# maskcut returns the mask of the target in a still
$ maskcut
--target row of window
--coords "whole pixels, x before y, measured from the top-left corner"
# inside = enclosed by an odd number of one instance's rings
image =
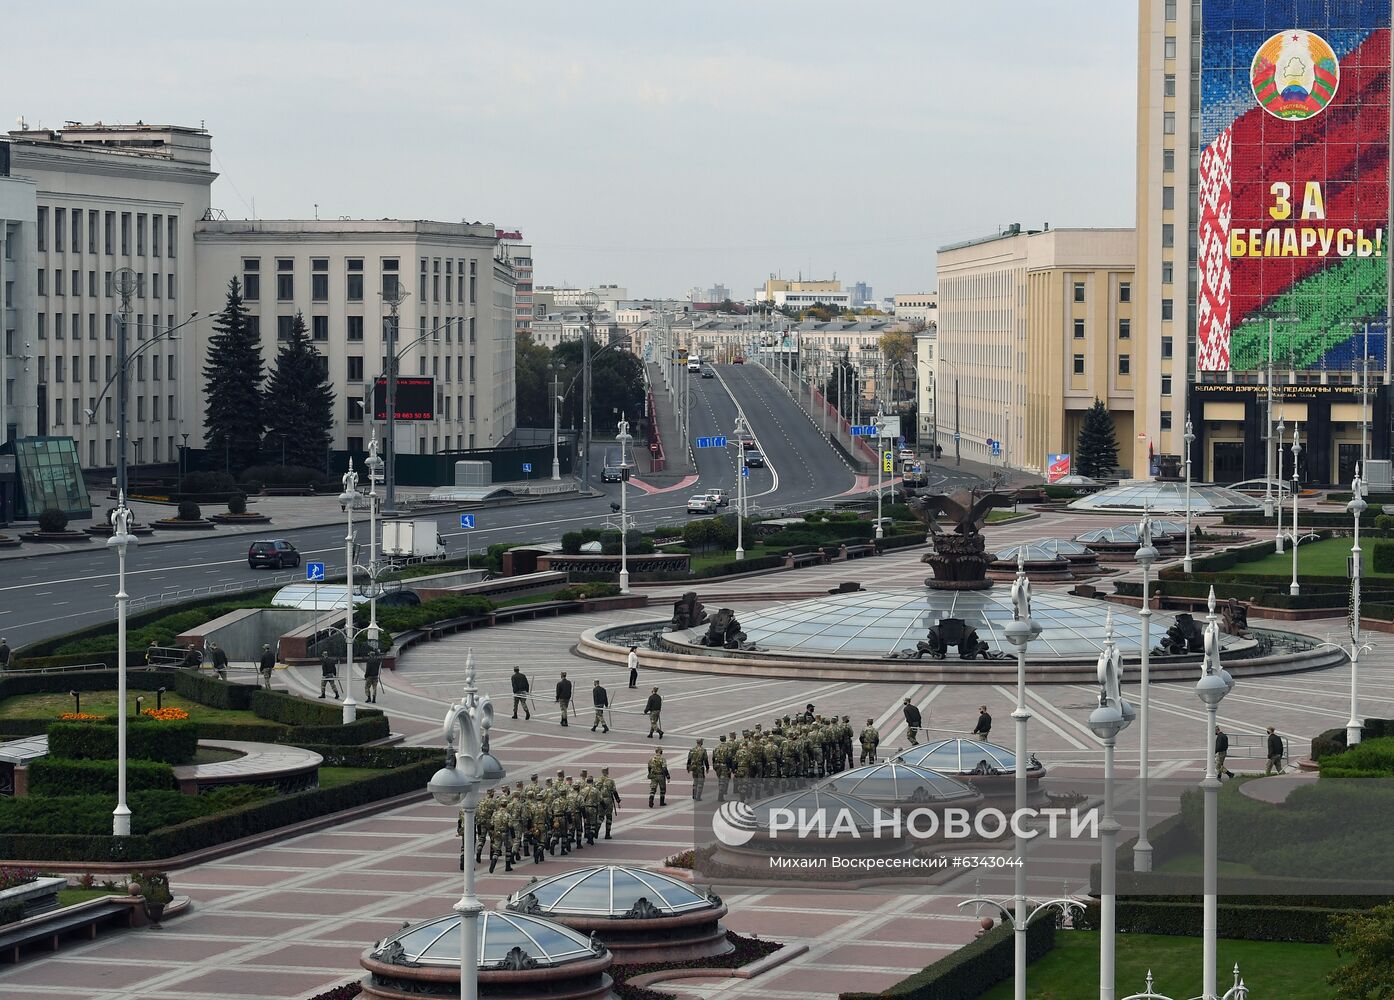
[[[78,342],[82,339],[82,313],[63,314],[55,312],[52,316],[53,340],[71,339]],[[172,328],[176,325],[174,313],[166,316],[167,326],[162,328],[159,314],[150,314],[148,326],[146,315],[142,313],[133,315],[132,326],[136,340],[141,341],[159,335],[162,329]],[[102,339],[112,341],[121,321],[120,314],[104,313],[102,317],[104,331]],[[50,315],[41,311],[36,317],[36,332],[39,340],[49,340]],[[90,341],[97,341],[98,313],[86,313],[86,338]]]
[[[169,353],[162,362],[160,355],[143,355],[134,356],[134,381],[142,384],[146,379],[146,362],[149,357],[151,381],[162,381],[162,373],[166,380],[172,382],[176,381],[177,375],[175,356]],[[53,357],[53,381],[60,384],[66,381],[70,370],[72,383],[81,383],[83,379],[81,357],[73,356],[69,367],[66,356],[61,355]],[[98,379],[96,355],[88,355],[86,369],[86,382],[108,381],[113,377],[114,361],[111,355],[105,356],[102,377]],[[38,359],[38,383],[45,384],[49,383],[49,358],[41,355]]]
[[[1127,318],[1120,318],[1117,322],[1117,339],[1122,340],[1128,340],[1131,336],[1131,320]],[[1073,338],[1078,341],[1086,338],[1086,320],[1082,318],[1073,318]]]
[[[143,273],[136,274],[136,287],[132,298],[147,299],[147,287],[153,299],[176,298],[176,279],[174,271],[167,274],[156,272],[148,276]],[[72,269],[65,273],[65,269],[55,268],[52,272],[52,288],[54,296],[83,295],[83,273],[81,269]],[[39,268],[36,273],[37,295],[44,296],[49,295],[48,269]],[[118,295],[115,285],[114,273],[108,269],[104,274],[102,296],[110,298]],[[97,271],[89,269],[86,273],[86,296],[97,297]]]
[[[138,395],[134,398],[135,408],[134,421],[139,422],[159,422],[166,418],[173,420],[177,419],[175,395],[153,395],[149,397],[149,415],[147,419],[146,395]],[[65,417],[70,410],[72,427],[80,428],[91,420],[84,411],[81,399],[74,397],[69,402],[59,398],[53,401],[53,426],[65,426]],[[113,400],[108,396],[104,401],[104,406],[102,418],[104,423],[111,424],[114,420]],[[96,397],[88,397],[86,409],[95,411]],[[132,443],[140,441],[137,437]],[[158,438],[155,446],[158,450]]]
[[[425,317],[421,319],[419,337],[424,337],[433,330],[447,344],[453,343],[458,330],[460,345],[476,343],[476,317],[452,317],[438,323],[428,330]],[[330,317],[323,315],[312,315],[309,319],[309,329],[312,341],[327,342],[330,338]],[[345,339],[349,342],[362,342],[364,338],[364,317],[360,315],[345,316]],[[294,315],[279,315],[275,317],[278,341],[287,341],[291,339],[294,321]],[[260,337],[260,316],[254,315],[247,316],[247,325],[255,337]],[[382,317],[382,336],[385,342],[389,335],[391,317]],[[399,329],[398,342],[411,336],[409,331],[404,336]]]
[[[120,256],[132,256],[132,238],[134,234],[135,256],[159,256],[177,257],[178,216],[172,215],[106,211],[91,210],[85,211],[79,208],[52,207],[52,224],[50,228],[50,206],[39,206],[37,210],[36,242],[38,251],[45,252],[51,247],[56,252],[82,253],[85,238],[86,253],[97,254],[99,234],[104,255],[116,255],[118,244]]]
[[[1086,282],[1076,280],[1073,284],[1073,302],[1082,303],[1086,302]],[[1131,282],[1119,282],[1118,287],[1118,302],[1128,304],[1131,300]]]
[[[466,279],[468,279],[468,304],[475,304],[477,293],[477,260],[446,258],[444,276],[441,270],[442,258],[422,258],[418,293],[420,302],[442,302],[442,276],[445,303],[466,302]],[[295,299],[295,258],[275,258],[275,299],[284,303]],[[364,301],[364,258],[345,258],[344,283],[344,300],[350,302]],[[330,258],[311,258],[310,289],[312,302],[328,302],[330,298]],[[242,259],[243,300],[252,302],[261,300],[261,258],[249,257]],[[385,257],[381,262],[381,295],[386,299],[396,298],[399,287],[399,259]]]
[[[97,450],[97,441],[89,438],[87,468],[94,468],[98,467]],[[149,461],[154,462],[161,462],[161,440],[157,437],[152,437]],[[172,462],[179,458],[173,435],[166,437],[168,460]],[[143,438],[135,437],[131,442],[135,449],[134,458],[138,461],[143,460]],[[114,464],[112,439],[106,439],[105,444],[105,464],[109,466]]]
[[[363,382],[365,373],[364,357],[360,355],[349,355],[345,357],[346,365],[346,381],[352,383]],[[466,377],[466,358],[462,357],[457,359],[447,356],[444,360],[444,378],[446,382],[453,382],[457,374],[462,382]],[[476,358],[472,354],[468,359],[468,381],[472,383],[476,381]],[[441,358],[432,357],[429,375],[439,378],[441,374]],[[418,361],[418,375],[428,375],[426,358],[420,357]],[[387,358],[383,356],[377,372],[382,373],[387,371]]]
[[[1127,376],[1131,374],[1131,355],[1125,353],[1117,355],[1118,363],[1118,375]],[[1072,356],[1072,370],[1074,375],[1082,375],[1086,374],[1085,354],[1077,353]],[[1164,394],[1169,394],[1170,376],[1166,376],[1168,391]]]

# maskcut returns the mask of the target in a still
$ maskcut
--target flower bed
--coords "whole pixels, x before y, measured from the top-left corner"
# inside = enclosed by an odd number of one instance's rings
[[[170,706],[156,709],[146,709],[141,712],[143,716],[162,721],[175,721],[186,720],[190,718],[189,712],[177,707]]]

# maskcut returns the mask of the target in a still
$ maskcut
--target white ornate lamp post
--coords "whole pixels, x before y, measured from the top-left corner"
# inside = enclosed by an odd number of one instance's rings
[[[1282,554],[1284,550],[1284,537],[1282,525],[1283,515],[1283,505],[1281,495],[1281,485],[1283,481],[1283,461],[1282,440],[1285,428],[1280,414],[1279,422],[1277,426],[1277,460],[1278,464],[1276,480],[1278,484],[1276,511],[1277,518],[1275,548],[1276,554]]]
[[[628,529],[627,506],[627,482],[629,474],[628,447],[631,438],[628,421],[622,417],[618,425],[617,439],[621,449],[621,470],[620,485],[621,501],[620,516],[621,524],[621,568],[619,576],[619,586],[621,594],[630,594],[629,575],[627,567],[627,533]]]
[[[1133,862],[1135,871],[1148,872],[1152,870],[1152,846],[1148,838],[1150,822],[1148,793],[1150,770],[1149,720],[1150,686],[1150,569],[1158,557],[1158,552],[1152,542],[1152,524],[1149,509],[1145,509],[1143,517],[1138,527],[1140,544],[1135,557],[1142,569],[1142,607],[1140,613],[1141,625],[1139,759],[1139,802],[1138,837],[1134,847]]]
[[[743,560],[745,555],[743,544],[743,522],[745,517],[747,468],[745,462],[745,439],[748,434],[748,429],[744,416],[739,414],[733,432],[737,450],[737,545],[735,555],[737,561]]]
[[[1352,499],[1346,509],[1352,513],[1354,521],[1354,538],[1350,562],[1351,592],[1350,618],[1348,628],[1351,641],[1351,652],[1350,716],[1346,725],[1347,747],[1353,746],[1361,742],[1362,728],[1358,713],[1358,671],[1361,648],[1360,632],[1362,564],[1362,551],[1360,545],[1360,518],[1367,505],[1363,498],[1364,484],[1358,464],[1352,485]]]
[[[883,434],[885,425],[884,414],[879,411],[874,419],[875,437],[877,455],[876,459],[877,471],[877,517],[875,529],[875,538],[879,540],[883,538],[882,513],[882,476],[884,469],[884,447]]]
[[[353,622],[354,605],[353,580],[354,559],[353,508],[358,495],[357,488],[358,476],[351,466],[342,478],[344,490],[339,499],[346,513],[347,525],[345,540],[346,570],[346,603],[344,625],[345,653],[345,679],[342,712],[343,723],[347,725],[355,721],[357,706],[352,694],[353,672],[353,645],[355,636]]]
[[[560,481],[559,448],[559,413],[562,397],[558,394],[560,365],[552,361],[549,365],[553,370],[554,374],[553,383],[553,405],[554,415],[553,438],[552,481]],[[666,369],[663,370],[666,378]]]
[[[1195,438],[1192,422],[1188,414],[1183,437],[1186,454],[1184,463],[1185,469],[1185,547],[1183,561],[1183,572],[1189,575],[1192,571],[1191,536],[1192,497],[1191,493],[1192,465],[1191,455],[1193,442]]]
[[[1042,627],[1031,618],[1031,586],[1025,571],[1025,544],[1018,546],[1018,564],[1016,577],[1011,590],[1014,618],[1004,628],[1005,638],[1015,647],[1017,662],[1017,704],[1012,716],[1015,722],[1015,769],[1014,774],[1015,812],[1018,817],[1024,816],[1027,803],[1027,732],[1030,715],[1026,699],[1026,645],[1040,634]],[[1028,841],[1017,829],[1015,840],[1016,864],[1014,878],[1014,995],[1017,1000],[1026,1000],[1026,982],[1028,909],[1025,862]]]
[[[368,571],[373,585],[370,591],[370,619],[367,631],[369,642],[375,644],[380,640],[380,630],[377,622],[378,572],[378,531],[377,527],[378,497],[375,487],[378,475],[384,464],[383,460],[379,457],[376,430],[370,440],[365,466],[368,470],[370,515],[370,550]],[[353,682],[351,675],[347,683]]]
[[[129,531],[134,516],[126,504],[125,495],[122,491],[118,496],[118,504],[112,514],[113,533],[106,544],[115,550],[118,558],[118,591],[116,595],[118,623],[118,704],[117,708],[118,744],[117,751],[118,773],[117,803],[113,813],[113,836],[129,836],[131,831],[131,812],[126,801],[127,781],[127,616],[129,596],[126,590],[126,558],[128,545],[137,544],[137,540]]]
[[[1106,623],[1105,646],[1098,661],[1099,703],[1088,719],[1089,727],[1104,744],[1104,790],[1103,815],[1099,827],[1101,834],[1100,912],[1100,971],[1099,992],[1100,1000],[1113,1000],[1115,992],[1115,969],[1116,841],[1120,825],[1114,817],[1114,751],[1117,734],[1133,722],[1135,715],[1133,708],[1121,695],[1122,667],[1121,656],[1114,642],[1111,610]]]
[[[1207,622],[1204,635],[1205,654],[1202,675],[1196,687],[1196,693],[1205,706],[1207,719],[1205,750],[1206,770],[1201,786],[1204,795],[1203,878],[1203,979],[1202,1000],[1213,1000],[1217,997],[1216,972],[1217,938],[1218,807],[1219,777],[1217,773],[1214,743],[1219,704],[1233,688],[1234,680],[1220,665],[1220,632],[1213,585],[1209,593]]]
[[[475,833],[475,814],[481,792],[497,785],[507,776],[504,768],[488,750],[488,733],[493,723],[493,707],[489,697],[479,695],[475,682],[474,657],[471,649],[467,655],[464,697],[447,711],[443,725],[450,765],[437,771],[428,784],[428,789],[439,804],[461,808],[461,822],[464,840],[462,856],[465,860],[462,897],[453,908],[460,916],[460,995],[463,1000],[478,1000],[478,919],[483,907],[475,892],[475,867],[473,860]]]
[[[1290,596],[1297,596],[1301,593],[1298,579],[1298,551],[1299,545],[1298,522],[1299,466],[1299,458],[1301,450],[1299,428],[1295,422],[1293,431],[1292,444],[1293,467],[1292,474],[1292,513],[1291,536],[1292,560],[1293,567],[1290,588]]]

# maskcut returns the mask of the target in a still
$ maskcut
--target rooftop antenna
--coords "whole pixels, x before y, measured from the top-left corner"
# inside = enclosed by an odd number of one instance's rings
[[[315,220],[319,220],[318,211],[318,203],[314,203],[314,216]]]

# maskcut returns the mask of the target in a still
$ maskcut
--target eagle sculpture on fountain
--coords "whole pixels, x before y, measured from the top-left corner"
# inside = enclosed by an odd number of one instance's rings
[[[911,500],[910,506],[915,515],[926,524],[932,537],[934,551],[921,559],[933,568],[934,576],[926,580],[927,587],[938,590],[973,590],[990,588],[992,584],[986,577],[986,570],[989,563],[981,530],[989,511],[994,508],[1010,506],[1013,502],[1010,496],[990,490],[980,495],[975,491],[962,490],[952,493],[917,497]],[[952,532],[946,531],[941,519],[953,528]]]
[[[943,529],[939,522],[939,517],[944,517],[958,535],[978,535],[989,511],[994,508],[1011,506],[1013,502],[1011,498],[1001,493],[989,492],[979,496],[976,491],[960,490],[951,494],[938,494],[914,498],[910,503],[911,509],[928,527],[933,534],[943,534]]]

